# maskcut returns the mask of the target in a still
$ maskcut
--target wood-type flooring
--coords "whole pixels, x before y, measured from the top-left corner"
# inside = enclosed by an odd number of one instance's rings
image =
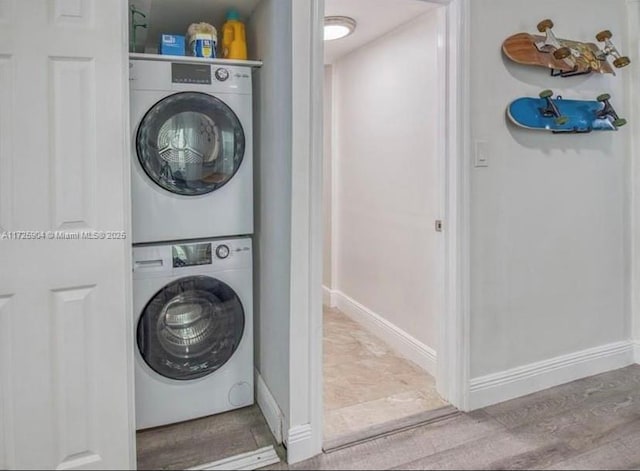
[[[395,469],[427,470],[432,469],[554,469],[568,470],[591,469],[640,469],[640,366],[634,365],[626,368],[581,380],[467,414],[461,414],[451,419],[380,438],[317,457],[290,467],[283,463],[267,469],[316,469],[320,470]]]

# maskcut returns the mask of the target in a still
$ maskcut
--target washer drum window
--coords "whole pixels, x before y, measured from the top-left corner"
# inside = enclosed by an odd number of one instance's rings
[[[146,174],[158,185],[168,191],[178,195],[193,196],[203,195],[217,190],[231,180],[240,167],[245,153],[245,135],[238,117],[223,101],[211,95],[195,92],[185,92],[172,95],[155,104],[144,117],[139,127],[136,140],[136,149],[139,161]]]
[[[213,278],[202,276],[184,278],[171,283],[156,294],[146,306],[140,318],[137,329],[137,341],[139,350],[147,365],[160,375],[175,380],[193,380],[209,375],[224,365],[233,355],[241,342],[244,330],[245,320],[243,307],[236,293],[226,284]]]

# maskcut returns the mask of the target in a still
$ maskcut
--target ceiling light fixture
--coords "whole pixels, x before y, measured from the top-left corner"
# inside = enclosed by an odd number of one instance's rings
[[[353,18],[342,16],[330,16],[324,18],[324,40],[329,41],[343,38],[348,36],[354,32],[357,24]]]

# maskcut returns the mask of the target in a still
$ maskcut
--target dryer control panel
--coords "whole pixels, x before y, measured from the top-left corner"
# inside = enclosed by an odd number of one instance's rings
[[[252,76],[251,67],[234,65],[172,61],[148,60],[135,59],[130,61],[129,77],[131,90],[183,91],[199,91],[207,93],[230,93],[252,95]]]
[[[211,70],[211,65],[205,64],[171,63],[171,73],[172,83],[191,84],[198,84],[209,85],[212,83]]]

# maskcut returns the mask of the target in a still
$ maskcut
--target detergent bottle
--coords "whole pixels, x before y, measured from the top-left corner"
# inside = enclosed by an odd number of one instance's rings
[[[226,20],[222,29],[222,57],[226,59],[233,59],[246,60],[248,56],[246,39],[245,26],[239,19],[239,13],[235,10],[231,10],[227,12]]]

